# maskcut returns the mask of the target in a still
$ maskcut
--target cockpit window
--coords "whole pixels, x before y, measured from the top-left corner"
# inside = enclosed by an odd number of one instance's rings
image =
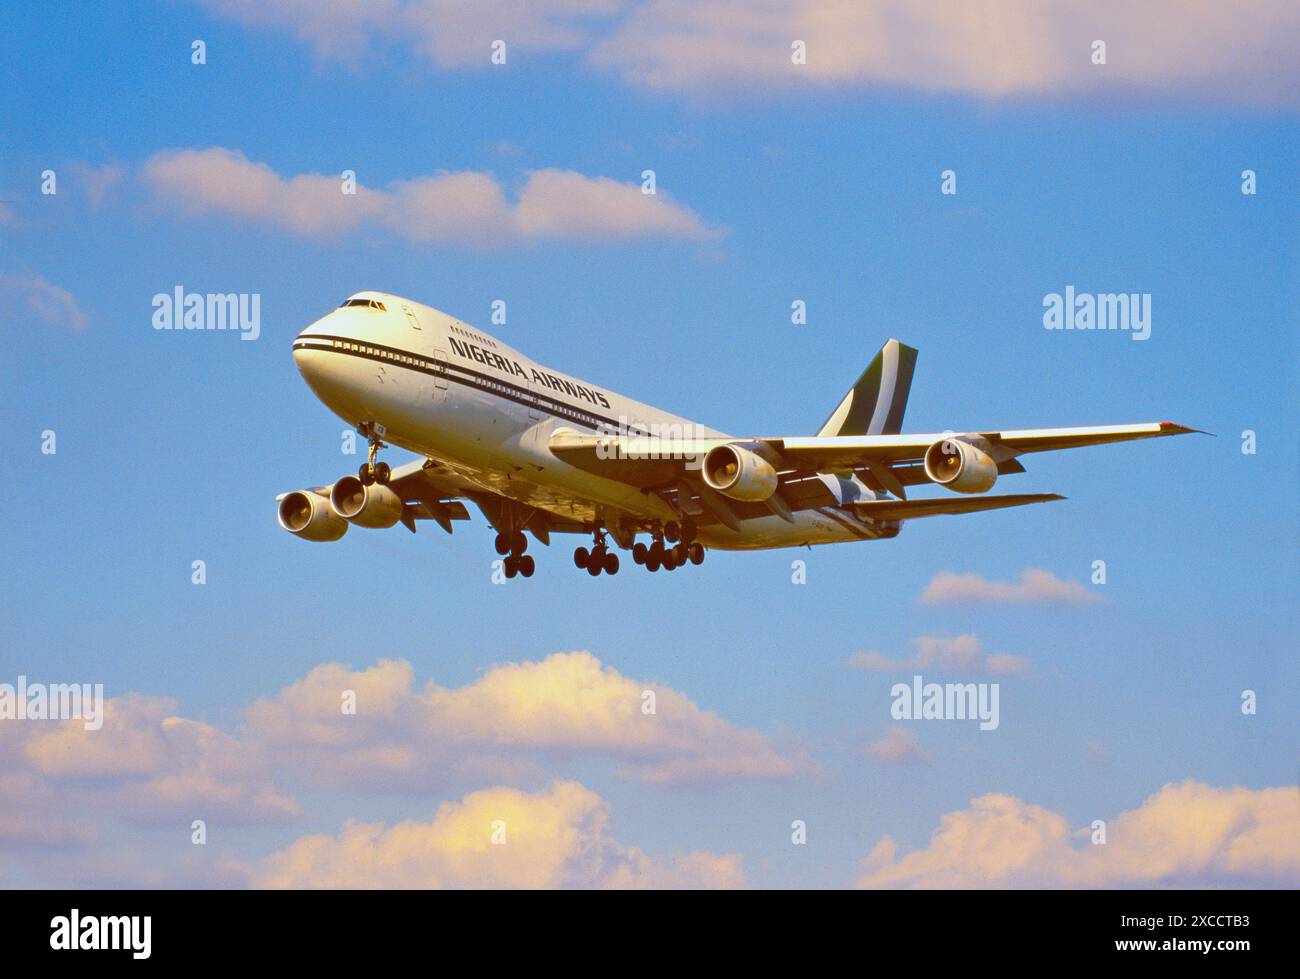
[[[340,308],[353,307],[366,307],[386,312],[386,308],[383,303],[372,299],[353,298],[349,299],[342,303]]]

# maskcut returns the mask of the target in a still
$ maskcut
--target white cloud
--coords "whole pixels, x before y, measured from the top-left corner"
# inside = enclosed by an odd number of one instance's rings
[[[863,863],[859,887],[889,888],[1300,886],[1300,799],[1293,788],[1248,789],[1239,787],[1219,789],[1192,780],[1165,786],[1136,809],[1125,811],[1107,823],[1105,845],[1092,844],[1088,827],[1072,832],[1063,816],[1008,795],[990,794],[974,799],[969,808],[944,814],[927,847],[900,855],[898,845],[886,835]]]
[[[1266,105],[1297,105],[1300,69],[1293,54],[1300,37],[1300,8],[1288,0],[1255,0],[1243,6],[1169,0],[1133,4],[1119,0],[971,0],[959,4],[937,0],[478,0],[203,0],[211,11],[247,25],[284,31],[311,45],[318,55],[361,67],[374,43],[415,47],[437,68],[487,70],[493,40],[507,41],[511,69],[540,52],[567,52],[638,87],[706,98],[724,94],[752,98],[758,90],[902,88],[999,98],[1081,93],[1116,94],[1145,93],[1210,101]],[[807,64],[793,65],[790,45],[797,39],[807,43]],[[1092,42],[1106,41],[1106,65],[1092,64]]]
[[[84,331],[88,325],[88,320],[75,298],[67,289],[51,283],[38,273],[15,274],[9,273],[0,273],[0,302],[7,304],[22,303],[41,320],[50,325],[70,328],[75,332]]]
[[[549,168],[530,172],[513,205],[494,176],[483,171],[445,172],[390,183],[386,189],[372,189],[358,183],[355,194],[343,194],[341,177],[312,173],[283,178],[265,163],[251,161],[237,150],[218,148],[161,151],[145,162],[144,177],[158,199],[190,215],[215,213],[286,230],[305,237],[330,238],[365,229],[383,228],[408,240],[498,247],[522,241],[559,240],[597,242],[645,238],[710,240],[723,234],[663,193],[643,195],[639,185]]]
[[[897,726],[891,726],[882,738],[868,742],[862,746],[862,750],[867,756],[879,761],[894,764],[907,765],[926,764],[931,760],[929,754],[922,749],[915,736],[910,730]]]
[[[125,177],[127,173],[126,168],[119,164],[109,163],[98,167],[77,163],[72,166],[73,173],[81,183],[93,210],[100,207],[109,194]]]
[[[610,804],[577,782],[559,781],[534,794],[500,786],[471,793],[458,803],[443,803],[428,823],[409,820],[390,826],[349,821],[336,837],[322,834],[303,837],[265,859],[254,879],[256,886],[275,888],[656,888],[743,887],[746,883],[739,856],[694,852],[663,860],[654,859],[636,847],[623,845],[612,837]]]
[[[138,823],[197,818],[235,823],[280,821],[298,815],[298,804],[279,790],[259,749],[208,724],[176,715],[176,703],[164,698],[129,694],[104,700],[102,728],[88,731],[81,720],[57,721],[32,720],[0,722],[0,785],[23,786],[21,793],[0,793],[0,836],[16,839],[33,836],[32,814],[49,823],[49,834],[68,838],[89,838],[106,818]]]
[[[201,0],[214,13],[252,27],[284,30],[310,45],[319,56],[359,66],[376,39],[389,43],[410,43],[435,65],[444,68],[490,68],[491,43],[501,39],[507,43],[507,62],[539,52],[570,51],[587,47],[595,40],[594,27],[626,7],[623,0],[385,0]]]
[[[876,651],[861,651],[853,653],[848,661],[851,668],[874,672],[910,672],[924,670],[975,675],[979,674],[1006,675],[1027,672],[1031,666],[1028,658],[1007,654],[984,654],[980,641],[973,635],[966,634],[955,637],[916,637],[912,641],[917,650],[912,656],[901,658],[889,658]]]
[[[1300,14],[1289,0],[1264,0],[1241,8],[1180,0],[1153,0],[1140,4],[1099,0],[971,0],[962,4],[931,0],[647,0],[592,52],[591,60],[641,87],[702,95],[751,92],[753,88],[909,88],[997,97],[1083,92],[1148,92],[1210,97],[1218,101],[1296,104],[1300,71],[1292,54],[1300,34]],[[797,39],[807,43],[807,64],[793,65],[790,44]],[[1093,40],[1107,42],[1106,65],[1091,63]]]
[[[1019,582],[993,581],[973,573],[961,574],[945,571],[936,574],[917,601],[923,604],[934,605],[964,603],[1016,604],[1055,604],[1078,605],[1094,604],[1104,600],[1102,595],[1089,589],[1077,581],[1058,578],[1049,571],[1040,569],[1027,569],[1021,573]]]
[[[733,780],[789,778],[798,772],[803,763],[779,753],[763,734],[736,728],[669,687],[627,678],[586,652],[555,653],[540,661],[497,665],[467,687],[443,688],[430,681],[421,692],[414,689],[411,663],[389,659],[357,672],[335,663],[319,666],[271,700],[258,701],[246,713],[252,735],[299,774],[322,783],[386,786],[399,790],[442,784],[455,775],[517,776],[534,771],[537,758],[585,755],[613,761],[621,774],[650,783],[709,783]],[[356,692],[356,715],[344,715],[339,707],[343,690]],[[655,692],[655,714],[642,712],[643,690]]]

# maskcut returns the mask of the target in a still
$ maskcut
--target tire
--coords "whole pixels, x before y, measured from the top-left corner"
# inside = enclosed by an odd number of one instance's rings
[[[369,464],[367,463],[361,465],[358,471],[358,478],[363,485],[368,486],[374,482],[374,475]]]
[[[617,573],[619,569],[619,558],[616,553],[610,552],[604,556],[603,568],[606,573],[612,575]]]
[[[519,558],[519,569],[521,574],[524,578],[528,578],[532,577],[535,571],[535,559],[530,555],[524,555]]]
[[[527,540],[522,531],[517,531],[510,536],[510,548],[516,555],[521,555],[525,552],[527,545]]]
[[[602,570],[603,565],[601,561],[592,560],[588,562],[587,569],[588,574],[594,577],[599,576]]]
[[[505,576],[509,579],[514,579],[519,570],[515,557],[511,556],[504,560],[503,565]]]
[[[664,526],[664,536],[670,542],[677,542],[680,537],[680,529],[677,523],[671,521]]]
[[[498,554],[503,556],[509,554],[511,550],[508,536],[500,533],[496,536],[495,543],[495,549]]]
[[[386,462],[380,462],[376,465],[375,474],[375,482],[380,485],[388,485],[391,477],[391,467]]]
[[[652,554],[647,557],[645,564],[646,569],[651,572],[657,572],[661,566],[660,560]]]
[[[649,557],[653,558],[658,563],[662,565],[665,551],[662,541],[656,541],[649,547]]]
[[[699,542],[695,542],[690,545],[689,552],[689,558],[692,564],[696,565],[700,565],[704,562],[705,552],[703,546]]]
[[[685,543],[678,543],[673,549],[674,558],[677,566],[682,566],[687,562],[689,551],[689,546]]]
[[[663,569],[670,571],[675,570],[678,566],[676,562],[675,554],[673,550],[668,550],[665,554],[662,563]]]
[[[634,562],[639,565],[644,565],[646,561],[648,553],[648,547],[642,542],[638,542],[633,545],[632,554]]]
[[[575,566],[581,569],[587,568],[589,560],[589,554],[588,549],[584,546],[580,546],[574,550],[574,560]]]

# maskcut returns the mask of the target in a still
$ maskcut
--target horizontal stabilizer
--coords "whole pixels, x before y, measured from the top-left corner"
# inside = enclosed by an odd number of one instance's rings
[[[940,515],[969,513],[1060,500],[1065,498],[1057,494],[1010,494],[1006,495],[914,500],[887,500],[861,501],[851,504],[856,515],[864,518],[886,520],[905,520]]]

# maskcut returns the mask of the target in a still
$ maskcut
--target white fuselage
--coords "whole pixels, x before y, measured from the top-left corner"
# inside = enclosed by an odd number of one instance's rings
[[[727,437],[722,433],[547,368],[491,336],[435,309],[389,294],[366,291],[349,301],[372,300],[385,308],[346,304],[307,327],[294,341],[294,362],[318,398],[352,427],[374,422],[383,426],[383,440],[435,460],[472,486],[549,512],[567,520],[592,521],[613,513],[629,514],[652,522],[681,519],[659,495],[570,466],[550,452],[547,440],[560,427],[582,432],[651,426],[695,437]],[[698,538],[708,547],[731,549],[773,548],[866,539],[883,536],[842,507],[823,507],[795,512],[793,524],[774,515],[743,521],[739,532],[714,523],[701,526]]]

